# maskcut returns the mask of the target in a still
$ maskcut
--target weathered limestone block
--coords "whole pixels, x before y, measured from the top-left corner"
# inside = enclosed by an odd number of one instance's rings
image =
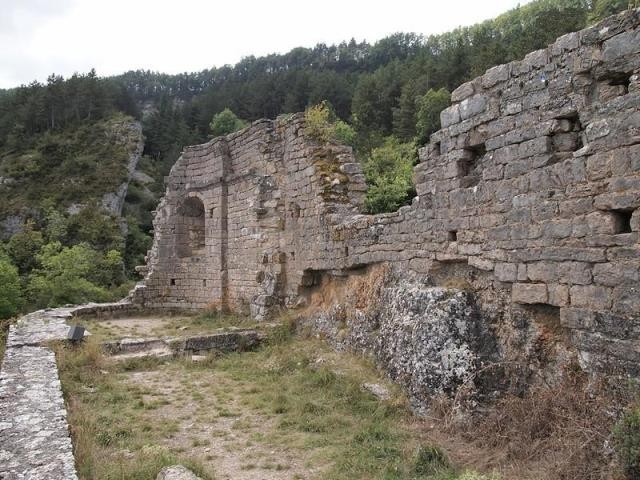
[[[484,95],[480,95],[476,94],[462,101],[459,105],[459,112],[461,120],[465,120],[482,113],[486,110],[488,103],[488,99]]]
[[[547,303],[548,297],[546,284],[516,283],[512,286],[512,301],[516,303],[529,304]]]
[[[509,79],[510,73],[510,64],[503,64],[505,65],[500,65],[490,68],[482,77],[482,86],[486,89],[490,88],[500,82],[503,82]]]
[[[442,127],[445,128],[455,124],[459,123],[461,119],[460,113],[460,109],[459,105],[455,104],[443,110],[440,114],[440,119]]]
[[[469,97],[475,93],[475,89],[472,82],[468,82],[461,85],[454,90],[451,94],[451,99],[452,103],[457,103]]]
[[[579,285],[573,285],[570,290],[571,305],[577,307],[584,307],[595,310],[607,310],[611,308],[612,297],[610,288],[594,285],[587,286]]]
[[[517,265],[512,263],[508,263],[500,262],[495,265],[495,273],[496,277],[499,281],[508,282],[515,282],[517,279]]]

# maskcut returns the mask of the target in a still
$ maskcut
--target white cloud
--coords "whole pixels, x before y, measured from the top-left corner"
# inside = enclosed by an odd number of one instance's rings
[[[52,72],[68,76],[75,71],[84,72],[95,67],[99,75],[111,75],[138,68],[174,73],[199,70],[239,61],[243,56],[285,52],[297,46],[312,46],[320,42],[335,43],[352,38],[374,41],[398,31],[427,34],[438,33],[493,17],[523,2],[516,0],[461,0],[446,2],[370,0],[366,1],[325,0],[321,2],[305,2],[289,0],[262,1],[258,0],[230,1],[183,0],[179,2],[162,0],[1,0],[3,13],[0,17],[0,44],[6,47],[0,51],[0,89],[37,79],[43,81]]]

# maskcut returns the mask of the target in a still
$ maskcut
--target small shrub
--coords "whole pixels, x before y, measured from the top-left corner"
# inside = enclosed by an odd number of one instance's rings
[[[354,146],[356,137],[356,133],[355,129],[344,121],[337,120],[334,125],[333,138],[338,142],[345,145]]]
[[[336,118],[327,102],[323,101],[322,103],[309,107],[305,113],[305,127],[304,132],[307,136],[320,143],[335,142],[351,146],[355,146],[356,132],[353,127],[343,121]]]
[[[640,406],[636,406],[624,415],[615,426],[613,430],[616,444],[616,449],[624,470],[630,480],[640,478]]]
[[[247,126],[247,123],[236,116],[229,108],[225,108],[222,112],[215,114],[212,119],[209,126],[212,134],[215,137],[226,135],[242,129]]]
[[[394,137],[388,137],[383,146],[373,149],[369,157],[364,163],[363,168],[368,186],[367,196],[365,202],[366,209],[370,213],[392,212],[404,205],[408,204],[415,194],[415,188],[413,184],[413,165],[416,158],[416,150],[414,145],[410,143],[402,143]]]
[[[309,107],[305,112],[305,127],[304,134],[320,143],[325,143],[329,141],[332,135],[330,119],[330,111],[325,102]]]

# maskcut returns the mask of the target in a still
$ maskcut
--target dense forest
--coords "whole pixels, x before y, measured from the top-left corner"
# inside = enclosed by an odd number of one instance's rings
[[[371,212],[394,210],[409,201],[412,195],[411,172],[417,146],[427,142],[429,134],[439,128],[439,112],[448,105],[450,91],[494,65],[520,58],[530,51],[545,47],[559,36],[627,8],[627,0],[537,0],[507,12],[494,19],[439,35],[424,36],[413,33],[398,33],[371,44],[354,40],[334,45],[319,44],[312,48],[297,48],[287,53],[245,58],[238,63],[195,73],[171,75],[139,70],[103,79],[94,71],[65,78],[52,74],[44,84],[37,82],[0,92],[0,221],[12,219],[21,223],[10,235],[0,230],[0,317],[12,316],[22,309],[119,297],[131,284],[134,265],[141,262],[150,243],[151,213],[162,191],[162,180],[184,147],[236,129],[255,119],[306,110],[338,132],[339,140],[352,144],[370,185],[366,208]],[[122,218],[103,212],[96,199],[117,186],[125,173],[126,156],[113,142],[105,141],[115,126],[141,120],[146,141],[143,158],[137,168],[150,180],[130,185]]]

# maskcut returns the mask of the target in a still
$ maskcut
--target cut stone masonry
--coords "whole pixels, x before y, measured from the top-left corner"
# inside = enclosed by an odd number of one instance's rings
[[[559,328],[568,339],[557,352],[574,349],[585,369],[640,377],[640,9],[614,16],[591,28],[563,36],[546,49],[531,53],[522,60],[495,67],[452,92],[452,105],[440,114],[442,127],[420,151],[415,173],[417,196],[411,205],[386,215],[359,214],[366,187],[361,169],[347,146],[318,144],[304,135],[304,118],[257,122],[240,132],[186,149],[167,179],[167,192],[156,213],[154,245],[148,256],[145,281],[132,291],[129,302],[38,311],[23,317],[10,330],[0,376],[0,479],[77,479],[54,354],[41,343],[66,338],[68,317],[86,314],[113,314],[139,308],[246,308],[261,319],[280,308],[311,307],[319,299],[324,309],[309,320],[334,343],[365,351],[373,350],[388,373],[404,385],[420,407],[430,393],[452,390],[490,365],[501,367],[504,359],[540,361],[539,344]],[[474,294],[440,286],[472,287]]]
[[[464,264],[477,271],[490,273],[495,290],[512,292],[509,309],[524,305],[552,305],[586,368],[610,371],[615,367],[640,376],[640,244],[640,10],[633,10],[610,18],[596,26],[561,37],[550,47],[528,54],[523,60],[493,67],[482,76],[460,86],[452,94],[452,105],[441,113],[442,129],[431,136],[431,142],[419,151],[420,162],[415,168],[416,197],[411,205],[389,214],[363,215],[359,213],[366,187],[360,167],[348,147],[316,143],[304,135],[304,119],[300,114],[286,120],[262,120],[241,131],[199,146],[187,147],[167,178],[167,192],[156,213],[154,245],[148,256],[145,283],[133,292],[133,300],[148,307],[189,308],[219,307],[250,310],[255,317],[264,318],[276,308],[304,305],[306,291],[318,282],[320,274],[344,275],[369,264],[388,263],[423,274],[449,264]]]

